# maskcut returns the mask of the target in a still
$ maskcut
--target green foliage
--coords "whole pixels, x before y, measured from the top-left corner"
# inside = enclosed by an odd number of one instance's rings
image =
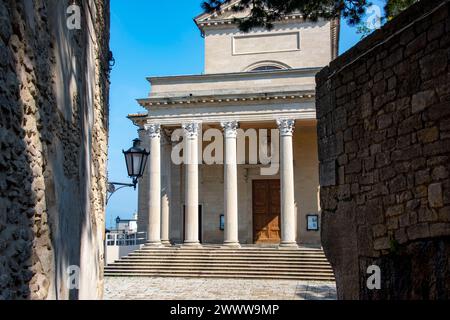
[[[371,4],[369,0],[274,0],[243,0],[233,8],[237,12],[249,9],[252,11],[248,18],[238,20],[241,30],[246,31],[256,27],[264,27],[268,29],[273,28],[273,23],[278,20],[284,15],[296,12],[300,12],[314,22],[319,18],[325,18],[327,19],[342,16],[346,19],[349,24],[355,25],[361,22],[361,18],[364,14],[367,7]],[[203,9],[207,12],[214,12],[218,10],[230,0],[209,0],[202,3]]]
[[[251,11],[250,15],[246,18],[236,20],[241,30],[245,32],[257,27],[261,27],[269,29],[273,29],[273,23],[278,20],[284,15],[300,12],[311,20],[316,22],[318,18],[323,18],[328,19],[342,16],[346,20],[349,25],[358,27],[359,32],[365,34],[370,33],[370,31],[364,23],[363,20],[367,8],[372,5],[371,0],[242,0],[233,8],[237,13],[248,9]],[[418,0],[388,0],[385,7],[387,14],[387,18],[390,19]],[[202,6],[205,11],[209,13],[216,11],[231,0],[208,0],[203,2]]]
[[[419,0],[389,0],[386,5],[385,8],[386,16],[389,21],[406,9],[411,5],[418,1]]]

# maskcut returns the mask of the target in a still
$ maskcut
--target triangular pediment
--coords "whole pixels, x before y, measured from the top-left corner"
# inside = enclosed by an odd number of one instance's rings
[[[236,18],[242,18],[247,17],[250,13],[250,9],[239,12],[234,11],[233,8],[242,1],[238,0],[230,0],[228,3],[224,4],[219,12],[209,13],[204,13],[198,16],[194,19],[197,24],[207,22],[215,21],[232,20]]]

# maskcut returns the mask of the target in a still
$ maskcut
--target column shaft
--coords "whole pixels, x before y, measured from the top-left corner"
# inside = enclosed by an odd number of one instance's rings
[[[198,137],[199,123],[191,123],[183,125],[185,137],[184,138],[185,143],[184,154],[186,178],[185,179],[185,238],[184,245],[193,246],[199,245],[199,210],[198,189],[199,185],[198,180]]]
[[[224,190],[224,208],[225,220],[224,241],[224,245],[229,246],[239,247],[238,232],[238,194],[237,171],[237,134],[238,122],[227,122],[222,124],[225,136],[225,152],[224,175],[224,181],[225,185]]]
[[[280,130],[280,148],[281,166],[280,170],[281,186],[281,247],[297,247],[296,238],[295,200],[294,189],[294,177],[293,154],[293,135],[295,120],[282,120],[276,121]]]
[[[171,190],[171,167],[172,163],[171,158],[171,137],[169,136],[163,135],[162,152],[163,163],[162,166],[162,181],[161,204],[161,240],[164,245],[170,245],[170,212]]]
[[[150,140],[149,173],[149,202],[148,206],[149,210],[148,236],[148,244],[157,246],[161,245],[161,170],[160,147],[161,129],[160,125],[150,125],[146,127]]]

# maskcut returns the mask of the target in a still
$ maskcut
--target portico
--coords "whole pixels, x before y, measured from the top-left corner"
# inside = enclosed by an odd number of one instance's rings
[[[295,232],[296,227],[295,218],[294,187],[293,154],[292,137],[295,123],[295,119],[278,119],[277,124],[281,133],[281,170],[280,174],[281,190],[281,241],[280,246],[297,246]],[[199,123],[195,122],[182,124],[184,133],[185,149],[185,231],[184,246],[199,246],[199,228],[198,209],[199,205],[198,186],[199,167],[198,150]],[[225,142],[224,185],[224,210],[225,214],[224,245],[239,247],[238,230],[238,219],[237,146],[237,135],[238,121],[220,122],[224,130]],[[167,234],[167,221],[161,224],[161,159],[160,154],[161,124],[148,124],[144,126],[149,137],[151,160],[148,168],[150,179],[149,202],[148,245],[162,245],[161,230]],[[164,195],[165,200],[170,203],[170,198]],[[171,211],[165,205],[164,210]],[[164,161],[171,161],[171,159],[164,159]]]
[[[212,83],[218,88],[230,81],[241,82],[242,93],[230,95],[226,90],[222,92],[204,85],[210,81],[210,75],[177,77],[150,78],[154,94],[163,87],[173,93],[182,86],[190,86],[191,94],[169,97],[152,96],[138,101],[149,111],[145,116],[130,116],[141,129],[141,138],[149,148],[151,153],[146,175],[148,181],[147,198],[148,224],[149,244],[158,246],[169,241],[171,229],[182,231],[174,242],[197,247],[202,239],[204,243],[217,243],[217,237],[208,240],[207,215],[214,215],[219,229],[220,214],[224,215],[223,237],[219,243],[224,246],[239,247],[241,242],[239,238],[240,220],[255,220],[253,203],[256,199],[250,199],[251,209],[238,202],[244,202],[239,196],[247,186],[251,174],[250,183],[253,190],[253,181],[279,180],[279,214],[262,213],[272,220],[265,225],[255,227],[255,223],[265,222],[252,221],[243,225],[252,224],[250,236],[242,237],[245,243],[277,244],[281,247],[296,247],[298,237],[298,217],[295,193],[294,136],[296,127],[310,131],[310,135],[314,136],[315,111],[314,106],[314,91],[305,83],[290,90],[281,90],[276,79],[280,82],[299,79],[313,81],[316,69],[302,69],[227,74],[221,75],[221,80]],[[223,146],[223,152],[218,148],[213,162],[204,157],[213,143]],[[222,208],[214,212],[207,210],[210,206],[205,202],[222,202]],[[257,133],[257,148],[253,148],[249,129]],[[257,158],[265,152],[270,153],[270,164]],[[256,88],[245,88],[244,83],[251,79]],[[210,132],[217,133],[220,129],[221,139],[209,137]],[[177,171],[180,181],[175,181],[167,177],[174,177],[172,170]],[[172,210],[182,210],[182,219],[169,218],[180,213]],[[179,164],[174,157],[179,151],[183,160]],[[204,190],[211,185],[209,190],[215,190],[215,196]],[[216,175],[214,181],[207,181],[210,174]],[[170,222],[180,224],[177,229],[170,226]],[[277,143],[264,141],[272,138],[278,139]],[[194,88],[201,88],[203,95],[199,95]],[[271,88],[263,84],[270,78]],[[272,224],[274,230],[264,230]],[[255,233],[268,233],[259,237]],[[182,207],[176,204],[182,199]],[[280,235],[269,235],[272,231]],[[317,185],[310,186],[317,191]],[[174,188],[179,194],[174,196]],[[252,198],[254,190],[248,194]],[[276,128],[276,135],[271,134]],[[309,153],[314,150],[303,150]],[[143,183],[145,189],[145,177]]]

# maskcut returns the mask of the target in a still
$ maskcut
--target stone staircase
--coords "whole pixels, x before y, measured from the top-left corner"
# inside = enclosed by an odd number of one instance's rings
[[[284,249],[256,247],[243,247],[239,249],[233,249],[209,246],[198,248],[189,248],[176,246],[170,247],[155,248],[144,246],[143,248],[105,267],[105,276],[128,277],[132,276],[139,277],[155,277],[228,278],[257,279],[276,279],[322,281],[334,281],[333,271],[322,250],[309,248],[289,249]]]

